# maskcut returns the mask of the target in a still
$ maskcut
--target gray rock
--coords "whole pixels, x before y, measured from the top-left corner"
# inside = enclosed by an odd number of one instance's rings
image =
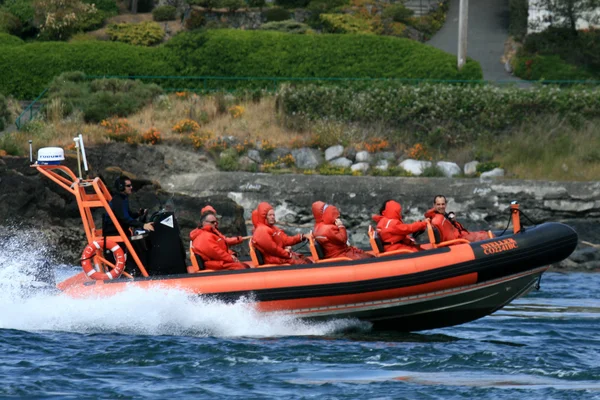
[[[247,153],[247,157],[251,159],[253,161],[257,163],[262,163],[262,158],[259,151],[255,149],[249,149]]]
[[[351,169],[352,171],[356,171],[367,172],[369,168],[369,164],[365,162],[362,162],[351,165]]]
[[[374,154],[373,157],[377,160],[389,160],[391,161],[396,159],[394,152],[387,151],[385,152],[379,152]]]
[[[440,162],[437,162],[437,166],[442,172],[446,177],[452,177],[456,175],[460,175],[461,174],[461,170],[459,166],[455,163],[453,162],[442,161],[438,161]]]
[[[426,161],[410,159],[406,159],[399,164],[400,167],[416,176],[421,175],[424,169],[431,167],[432,163],[430,161]]]
[[[345,152],[345,157],[351,160],[355,160],[355,159],[357,152],[356,148],[352,146],[351,146],[347,148]]]
[[[480,177],[482,179],[497,178],[502,177],[506,174],[505,173],[504,169],[500,168],[494,168],[493,170],[482,173]]]
[[[347,158],[343,157],[342,157],[335,159],[330,162],[330,165],[337,167],[342,167],[346,168],[350,167],[353,163],[352,161]]]
[[[586,263],[592,261],[600,261],[600,250],[592,247],[587,247],[575,251],[569,258],[571,260],[577,263]]]
[[[470,176],[472,176],[476,174],[477,172],[477,166],[479,163],[479,161],[472,161],[467,163],[466,163],[463,170],[465,175]]]
[[[371,155],[366,151],[361,151],[357,153],[355,159],[356,162],[361,163],[366,162],[364,163],[369,163],[371,159]]]
[[[250,171],[251,170],[256,166],[256,162],[249,157],[247,156],[243,156],[239,158],[238,163],[241,169],[246,171]]]
[[[321,165],[324,161],[321,152],[315,149],[305,147],[298,149],[292,150],[292,154],[295,160],[295,164],[297,168],[304,169],[314,169]]]
[[[387,159],[383,159],[378,161],[375,167],[376,169],[385,171],[389,169],[389,162]]]
[[[325,159],[326,161],[330,161],[339,157],[343,154],[345,148],[341,145],[336,145],[330,147],[325,150]]]

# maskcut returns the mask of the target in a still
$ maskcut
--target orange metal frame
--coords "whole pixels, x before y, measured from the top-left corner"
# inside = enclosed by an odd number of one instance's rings
[[[112,196],[102,181],[97,177],[93,179],[79,179],[68,167],[60,165],[43,165],[33,164],[32,167],[34,167],[42,174],[75,196],[77,202],[88,244],[92,243],[99,240],[109,239],[115,242],[123,242],[127,248],[130,256],[135,262],[141,273],[145,277],[149,277],[145,268],[124,231],[118,222],[109,204],[112,199]],[[97,229],[92,214],[93,208],[103,208],[110,218],[120,235],[104,237],[101,229]],[[93,193],[87,193],[86,188],[93,188]],[[59,172],[67,176],[60,175]]]

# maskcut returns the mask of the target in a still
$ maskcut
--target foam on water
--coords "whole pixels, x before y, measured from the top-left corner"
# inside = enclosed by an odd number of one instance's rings
[[[41,283],[36,278],[35,267],[46,258],[48,252],[36,243],[36,251],[31,251],[32,235],[20,231],[9,237],[0,238],[0,304],[0,329],[13,329],[31,331],[62,331],[86,333],[111,332],[127,334],[238,337],[288,336],[299,335],[327,335],[349,329],[369,329],[369,325],[355,320],[341,320],[318,323],[306,322],[289,315],[274,313],[266,314],[257,311],[250,299],[243,299],[233,304],[204,299],[200,297],[190,297],[186,291],[171,289],[157,289],[147,290],[132,286],[123,292],[109,298],[74,299],[61,294],[51,293],[47,290],[40,290]],[[55,263],[50,265],[58,281],[80,272],[80,268]]]

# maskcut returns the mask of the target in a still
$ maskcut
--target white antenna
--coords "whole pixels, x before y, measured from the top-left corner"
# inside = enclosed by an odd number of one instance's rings
[[[75,146],[76,150],[78,163],[77,163],[79,175],[79,179],[82,179],[81,166],[80,153],[79,148],[80,150],[79,141],[80,141],[79,137],[72,138],[75,143]]]
[[[32,140],[27,141],[29,142],[29,150],[30,160],[30,164],[33,164],[33,160],[32,147]]]
[[[81,147],[81,151],[84,165],[84,169],[87,173],[88,172],[88,168],[86,156],[83,139],[82,134],[79,134],[79,142]]]

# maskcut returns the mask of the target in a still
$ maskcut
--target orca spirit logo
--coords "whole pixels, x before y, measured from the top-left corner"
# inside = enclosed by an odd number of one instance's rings
[[[171,215],[160,222],[161,224],[166,226],[170,228],[172,228],[174,227],[174,223],[173,216]]]
[[[498,253],[519,248],[517,243],[514,239],[508,238],[510,239],[506,239],[489,243],[481,244],[481,247],[486,255]]]

